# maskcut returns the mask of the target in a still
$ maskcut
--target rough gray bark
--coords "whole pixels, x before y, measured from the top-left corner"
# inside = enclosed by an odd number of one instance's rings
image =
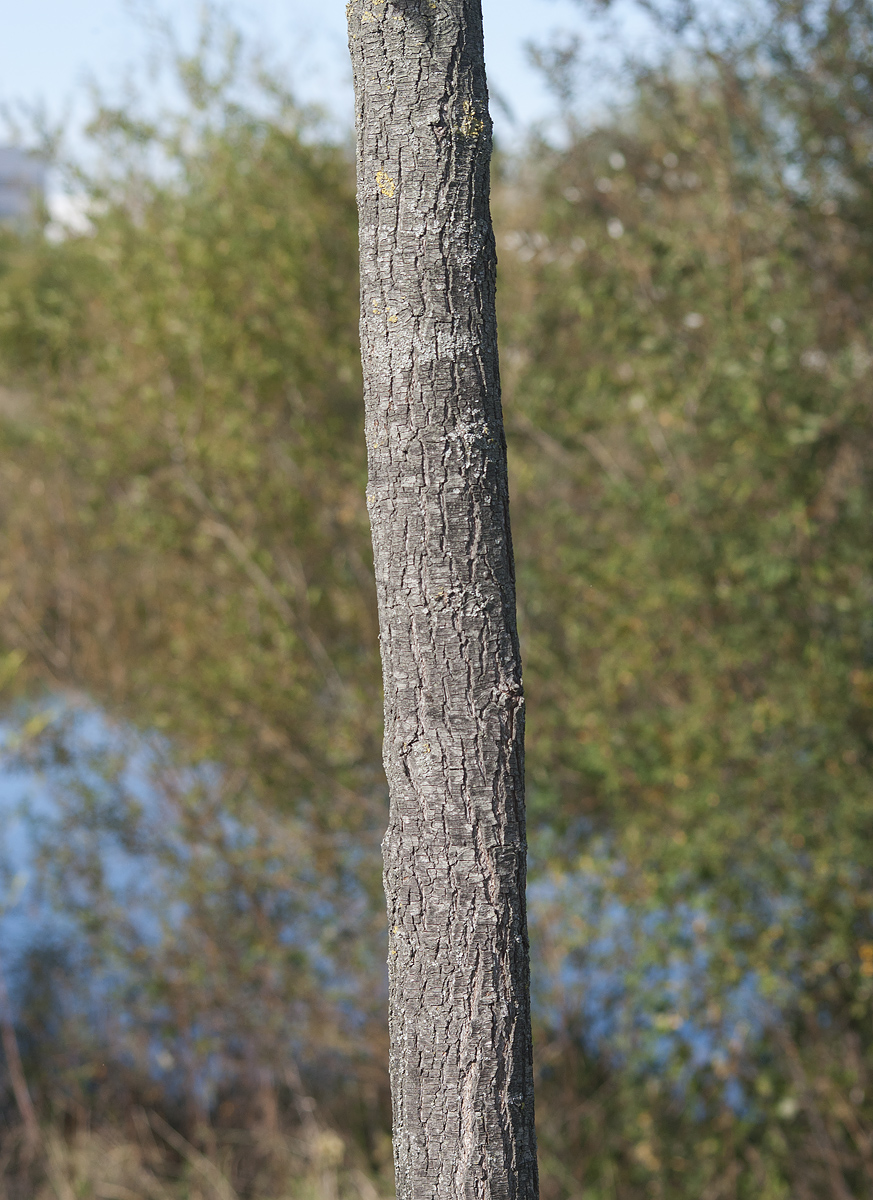
[[[526,852],[523,786],[523,704],[494,307],[496,259],[489,207],[490,123],[485,79],[480,0],[351,0],[347,7],[356,96],[361,270],[361,329],[369,468],[368,502],[374,547],[385,693],[384,759],[390,790],[390,824],[383,843],[390,937],[390,1033],[396,1179],[398,1200],[446,1200],[537,1197],[525,892]]]

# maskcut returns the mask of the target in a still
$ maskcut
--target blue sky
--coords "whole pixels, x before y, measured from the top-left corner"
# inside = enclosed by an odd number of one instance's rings
[[[203,5],[197,0],[178,0],[170,7],[165,0],[145,4],[136,0],[20,0],[19,4],[5,6],[0,52],[0,102],[41,102],[55,118],[71,105],[78,112],[89,77],[110,88],[119,84],[130,66],[144,63],[150,40],[145,28],[148,12],[172,13],[175,25],[190,36]],[[323,0],[319,5],[307,0],[228,0],[223,9],[267,51],[274,62],[286,68],[299,95],[328,103],[340,114],[350,106],[344,0]],[[584,22],[575,0],[483,0],[490,85],[525,121],[547,116],[551,102],[538,76],[526,58],[525,41],[546,39],[552,31],[569,27],[581,28]]]

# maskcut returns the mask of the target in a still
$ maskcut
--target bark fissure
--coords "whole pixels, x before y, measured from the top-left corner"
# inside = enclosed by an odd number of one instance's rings
[[[389,922],[390,1033],[396,1177],[398,1200],[534,1200],[537,1194],[525,894],[526,850],[523,789],[524,716],[494,308],[496,260],[489,208],[490,125],[484,69],[480,0],[351,0],[347,7],[356,96],[361,270],[361,334],[369,470],[367,500],[372,526],[385,697],[384,759],[392,804],[383,846]]]

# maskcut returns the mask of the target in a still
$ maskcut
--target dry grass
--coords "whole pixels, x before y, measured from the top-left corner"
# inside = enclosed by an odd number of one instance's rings
[[[360,1168],[345,1141],[335,1132],[312,1124],[291,1135],[277,1130],[205,1136],[210,1148],[197,1148],[156,1114],[139,1109],[124,1129],[81,1129],[68,1137],[55,1128],[43,1129],[39,1149],[29,1160],[22,1131],[14,1130],[4,1135],[0,1164],[0,1200],[386,1200],[393,1193],[390,1185]]]

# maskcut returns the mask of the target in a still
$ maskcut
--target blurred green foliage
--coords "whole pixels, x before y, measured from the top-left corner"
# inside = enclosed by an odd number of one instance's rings
[[[717,24],[706,7],[645,5],[677,59],[631,71],[623,106],[592,124],[569,113],[560,149],[535,138],[497,164],[494,200],[501,268],[502,353],[526,687],[543,1196],[593,1199],[866,1196],[873,1180],[873,790],[873,496],[871,492],[873,326],[873,9],[868,0],[770,0],[744,25]],[[129,1155],[109,1186],[144,1194],[146,1176],[181,1195],[208,1195],[375,1194],[389,1187],[378,840],[384,818],[377,639],[364,504],[351,155],[275,86],[243,104],[231,70],[206,71],[207,55],[178,64],[188,103],[182,116],[154,118],[102,109],[92,127],[104,164],[89,175],[88,233],[3,235],[0,247],[0,630],[3,679],[17,760],[41,770],[56,799],[38,834],[43,888],[83,929],[85,965],[55,966],[54,1025],[30,1005],[20,1019],[30,1074],[48,1124],[46,1186],[98,1187],[90,1128]],[[95,705],[110,725],[89,736]],[[113,1021],[92,1019],[111,995]]]

